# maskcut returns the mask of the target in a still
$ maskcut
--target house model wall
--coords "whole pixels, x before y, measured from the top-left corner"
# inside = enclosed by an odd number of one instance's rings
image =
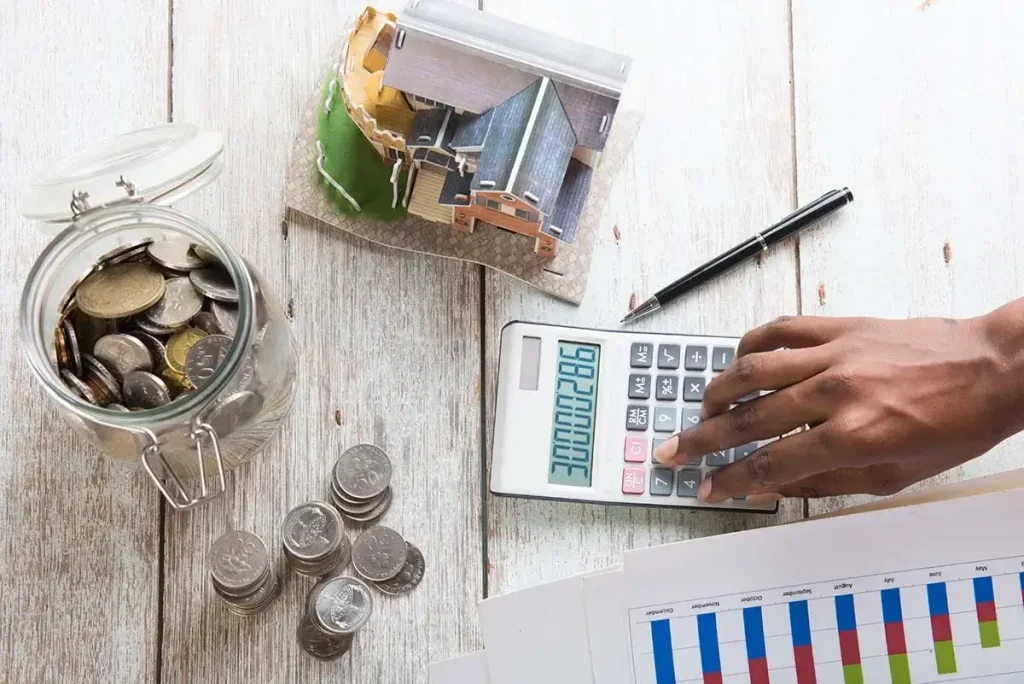
[[[394,167],[391,181],[397,185],[401,167],[409,171],[403,200],[410,213],[471,233],[479,220],[533,238],[535,253],[553,257],[560,243],[573,243],[593,172],[608,137],[630,65],[630,58],[548,34],[480,11],[440,0],[415,0],[398,16],[366,7],[350,34],[338,75],[347,112],[383,159]]]

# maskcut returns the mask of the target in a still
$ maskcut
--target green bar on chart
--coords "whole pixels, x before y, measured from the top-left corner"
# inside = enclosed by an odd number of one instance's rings
[[[998,622],[993,621],[979,623],[979,627],[981,643],[982,648],[992,648],[999,647],[1001,642]]]
[[[889,655],[889,662],[892,684],[912,684],[911,681],[908,656],[905,654]]]
[[[957,666],[953,641],[941,641],[935,643],[935,656],[938,674],[953,674],[957,672]]]
[[[854,665],[847,665],[843,666],[844,684],[864,684],[864,678],[861,664],[856,664]]]

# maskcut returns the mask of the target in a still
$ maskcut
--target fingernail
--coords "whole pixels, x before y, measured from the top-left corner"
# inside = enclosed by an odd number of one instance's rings
[[[707,501],[711,495],[712,489],[712,478],[709,477],[702,482],[698,490],[698,498],[703,501]]]
[[[776,493],[764,493],[760,494],[747,495],[746,502],[754,505],[778,502],[784,497],[780,494]]]
[[[655,449],[654,454],[655,459],[660,463],[665,463],[671,460],[675,455],[678,448],[678,436],[673,436],[664,442]]]

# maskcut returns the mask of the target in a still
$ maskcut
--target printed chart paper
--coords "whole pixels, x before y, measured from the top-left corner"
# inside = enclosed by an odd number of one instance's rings
[[[631,668],[636,684],[859,684],[879,682],[898,684],[969,681],[999,684],[1024,681],[1024,533],[1024,491],[1010,491],[906,508],[884,510],[686,542],[626,553],[624,564]]]
[[[489,684],[486,659],[484,652],[480,651],[450,660],[430,665],[429,670],[429,678],[430,684]]]

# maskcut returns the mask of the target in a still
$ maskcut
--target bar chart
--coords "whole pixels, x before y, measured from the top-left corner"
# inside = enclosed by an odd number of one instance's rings
[[[906,570],[878,576],[842,578],[804,586],[777,587],[740,595],[696,597],[692,600],[630,610],[630,633],[635,684],[858,684],[880,682],[902,684],[967,681],[1024,682],[1024,557],[974,562],[962,565]]]

